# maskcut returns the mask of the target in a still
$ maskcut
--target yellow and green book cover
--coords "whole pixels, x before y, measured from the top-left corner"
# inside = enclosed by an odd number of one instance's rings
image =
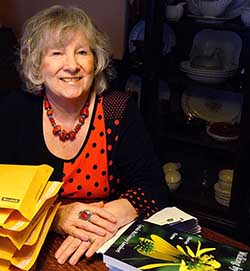
[[[181,232],[168,225],[161,226],[145,221],[135,221],[111,246],[103,255],[103,259],[105,263],[110,270],[117,270],[136,271],[140,270],[163,271],[240,271],[250,271],[250,261],[249,252],[240,250],[234,247],[218,243],[192,234]]]

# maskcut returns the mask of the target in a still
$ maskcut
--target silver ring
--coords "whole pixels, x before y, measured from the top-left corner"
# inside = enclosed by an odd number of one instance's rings
[[[79,219],[86,220],[84,221],[89,221],[91,219],[92,213],[90,210],[82,210],[84,211],[80,211],[78,215]]]

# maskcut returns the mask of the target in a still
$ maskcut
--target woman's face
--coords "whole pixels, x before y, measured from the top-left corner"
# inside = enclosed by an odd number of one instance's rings
[[[85,96],[89,91],[93,83],[94,77],[94,71],[95,61],[93,52],[91,51],[89,42],[84,33],[77,30],[66,43],[52,43],[58,45],[49,46],[42,58],[41,64],[40,75],[44,83],[47,93],[60,98],[75,99]]]

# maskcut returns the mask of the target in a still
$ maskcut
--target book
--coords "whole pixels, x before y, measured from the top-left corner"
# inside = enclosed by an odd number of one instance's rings
[[[196,234],[200,233],[201,229],[201,228],[198,223],[198,219],[196,217],[192,216],[176,207],[167,207],[157,212],[145,220],[159,225],[170,225],[175,228],[179,230],[191,233]],[[119,229],[117,233],[100,248],[98,249],[97,253],[103,253],[118,239],[120,235],[124,233],[127,228],[132,225],[133,222],[132,222],[128,224]]]
[[[110,270],[117,270],[136,271],[140,270],[167,271],[230,271],[250,271],[250,261],[249,252],[241,250],[237,248],[202,238],[202,237],[179,231],[168,225],[159,225],[146,221],[135,220],[128,228],[110,247],[103,255],[104,262]]]

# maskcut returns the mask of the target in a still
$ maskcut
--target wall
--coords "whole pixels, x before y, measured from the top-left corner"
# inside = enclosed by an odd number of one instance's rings
[[[53,0],[39,0],[41,1],[33,0],[1,0],[0,7],[0,23],[4,26],[13,28],[14,31],[18,37],[21,31],[22,25],[24,21],[38,11],[55,4],[75,5],[85,10],[95,22],[97,26],[108,34],[110,38],[114,56],[115,59],[121,59],[124,53],[126,43],[127,9],[127,0],[63,0],[59,1]]]

